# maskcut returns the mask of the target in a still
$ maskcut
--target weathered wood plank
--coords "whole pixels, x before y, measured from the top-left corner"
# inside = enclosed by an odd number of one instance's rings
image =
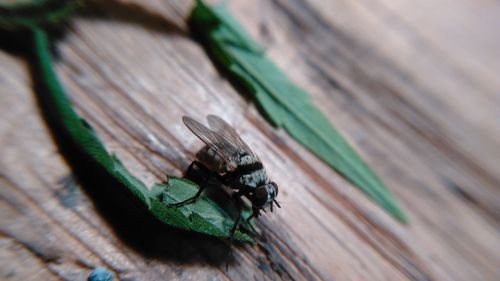
[[[230,1],[231,9],[258,42],[265,46],[270,57],[298,84],[312,94],[315,102],[385,181],[410,215],[411,225],[401,226],[352,186],[281,131],[271,128],[251,105],[222,78],[199,45],[188,36],[184,21],[191,5],[185,1],[124,1],[92,2],[93,11],[76,18],[59,45],[57,71],[76,109],[96,130],[108,149],[119,156],[129,170],[148,184],[163,180],[166,174],[181,175],[201,144],[183,125],[179,118],[186,113],[198,119],[214,112],[232,123],[261,157],[273,179],[279,183],[283,208],[260,219],[258,225],[263,237],[257,245],[234,248],[232,260],[227,258],[228,247],[216,240],[163,227],[122,198],[103,193],[106,184],[87,179],[76,180],[54,142],[38,108],[30,83],[29,72],[22,60],[1,52],[0,139],[4,148],[0,160],[0,205],[1,257],[17,257],[0,267],[2,278],[16,281],[32,275],[44,279],[84,280],[93,266],[105,266],[121,279],[146,280],[304,279],[373,280],[498,280],[500,201],[498,161],[500,157],[498,123],[499,83],[492,74],[500,70],[497,42],[485,35],[498,20],[493,8],[481,22],[476,14],[487,4],[473,1],[394,3],[390,1]],[[450,11],[436,15],[428,6]],[[485,44],[465,42],[468,35]],[[463,35],[453,25],[465,26]],[[453,10],[462,17],[453,19]]]

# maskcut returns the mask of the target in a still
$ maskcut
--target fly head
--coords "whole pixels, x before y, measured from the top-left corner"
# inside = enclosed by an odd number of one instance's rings
[[[253,194],[252,198],[252,202],[253,208],[258,210],[263,209],[268,205],[270,206],[270,210],[273,211],[273,203],[280,207],[279,203],[276,200],[277,195],[279,190],[277,184],[273,182],[268,183],[263,185],[256,188]]]

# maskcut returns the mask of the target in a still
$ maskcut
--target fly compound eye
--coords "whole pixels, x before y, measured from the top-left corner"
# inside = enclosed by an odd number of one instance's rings
[[[272,182],[270,183],[274,189],[274,197],[275,199],[278,195],[279,189],[276,183]]]
[[[279,190],[279,189],[276,183],[272,182],[270,184],[273,189],[273,194],[272,201],[273,203],[277,205],[278,208],[281,208],[280,204],[278,202],[275,198],[278,196]],[[271,204],[271,211],[272,209],[272,203]]]
[[[267,190],[265,186],[260,186],[256,188],[253,198],[252,203],[257,206],[264,206],[267,202],[268,198],[268,194]]]

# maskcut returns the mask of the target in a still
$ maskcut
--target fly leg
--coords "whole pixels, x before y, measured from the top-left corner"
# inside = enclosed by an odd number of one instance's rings
[[[253,212],[246,220],[247,223],[249,223],[251,219],[255,217],[256,218],[258,218],[260,215],[260,209],[253,207],[252,208]]]
[[[176,207],[180,207],[189,204],[195,203],[207,185],[206,184],[206,183],[210,177],[208,171],[201,163],[197,161],[193,161],[188,168],[187,171],[188,172],[192,170],[195,164],[198,168],[202,169],[205,175],[199,189],[195,195],[194,196],[179,202],[171,204],[168,204],[168,208]]]
[[[253,207],[252,206],[253,212],[249,217],[245,219],[246,223],[251,229],[254,233],[257,233],[257,231],[254,227],[250,222],[251,219],[254,218],[258,218],[260,215],[260,209]]]
[[[230,232],[230,234],[229,238],[232,239],[236,230],[242,215],[241,198],[242,195],[244,195],[243,191],[240,190],[232,195],[234,201],[237,209],[238,209],[238,215],[232,228]]]

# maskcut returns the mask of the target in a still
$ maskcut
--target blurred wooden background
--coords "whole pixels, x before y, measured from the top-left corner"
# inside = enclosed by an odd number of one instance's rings
[[[281,131],[273,129],[215,68],[200,45],[189,37],[185,22],[193,1],[176,0],[95,1],[69,25],[67,35],[58,42],[57,71],[76,109],[96,130],[108,149],[117,154],[131,171],[149,185],[164,179],[165,174],[181,175],[202,144],[181,123],[181,116],[188,114],[200,120],[208,114],[217,114],[232,123],[261,157],[274,181],[279,182],[283,208],[260,219],[257,224],[262,236],[257,245],[234,246],[231,258],[224,242],[161,226],[119,198],[101,195],[99,183],[81,184],[57,148],[37,105],[25,60],[0,50],[0,280],[85,280],[93,267],[104,266],[122,280],[500,280],[500,274],[500,55],[500,2],[467,0],[421,1],[272,0],[228,1],[231,10],[258,43],[264,46],[269,57],[296,83],[308,91],[317,105],[394,192],[412,222],[407,227],[396,222],[360,192]]]

